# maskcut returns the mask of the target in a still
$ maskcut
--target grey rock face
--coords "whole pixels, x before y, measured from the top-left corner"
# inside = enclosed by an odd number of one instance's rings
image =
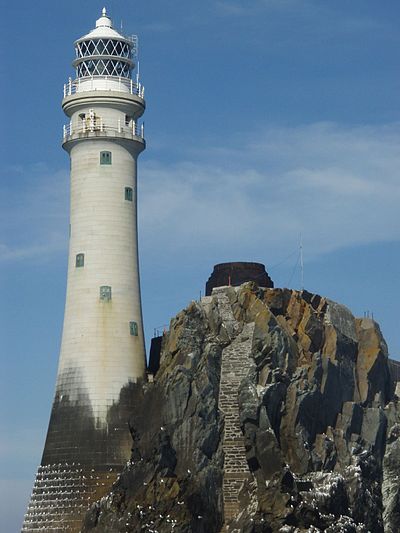
[[[377,324],[369,319],[356,319],[345,307],[313,294],[282,289],[260,289],[251,282],[236,288],[220,288],[199,303],[193,303],[172,321],[169,332],[164,336],[160,369],[153,382],[134,389],[136,411],[131,414],[130,425],[133,440],[132,457],[110,494],[91,508],[86,517],[83,532],[136,532],[140,531],[214,533],[222,531],[255,533],[264,532],[298,533],[307,531],[392,533],[400,531],[400,404],[391,384],[386,346]],[[242,355],[247,366],[229,364],[230,353],[239,362]],[[219,409],[222,395],[225,411]]]

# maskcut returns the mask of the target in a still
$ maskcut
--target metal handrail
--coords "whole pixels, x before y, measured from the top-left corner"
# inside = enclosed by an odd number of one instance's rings
[[[69,138],[75,135],[87,135],[99,133],[107,135],[108,132],[118,135],[125,135],[138,137],[144,139],[144,123],[139,125],[136,121],[132,121],[131,124],[127,125],[120,120],[110,122],[110,121],[104,122],[102,118],[95,117],[97,119],[87,119],[78,124],[70,122],[69,124],[63,126],[63,140],[65,141]]]
[[[135,82],[131,79],[126,78],[119,76],[105,76],[95,75],[93,76],[74,79],[69,78],[68,82],[64,84],[63,95],[64,93],[64,98],[80,92],[84,92],[88,90],[111,90],[119,92],[127,92],[139,96],[140,98],[144,98],[144,86],[139,81]],[[89,84],[90,81],[90,89],[87,88]]]

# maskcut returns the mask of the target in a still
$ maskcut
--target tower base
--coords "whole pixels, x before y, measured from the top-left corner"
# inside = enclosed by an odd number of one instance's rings
[[[114,403],[108,410],[107,423],[100,425],[91,414],[90,406],[82,400],[71,405],[67,397],[57,394],[54,402],[42,461],[37,473],[30,501],[22,528],[22,533],[35,533],[39,531],[49,533],[79,533],[88,507],[94,502],[106,495],[131,456],[132,439],[129,428],[129,419],[141,393],[143,383],[141,379],[138,383],[130,383],[121,390],[119,401]]]

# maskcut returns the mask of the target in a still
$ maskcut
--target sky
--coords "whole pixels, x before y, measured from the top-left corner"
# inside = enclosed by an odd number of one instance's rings
[[[276,286],[300,289],[299,242],[304,242],[304,288],[345,304],[357,317],[370,312],[380,324],[392,357],[400,358],[398,311],[400,247],[400,150],[399,1],[386,0],[384,5],[373,0],[333,1],[311,0],[148,0],[141,2],[110,0],[105,4],[118,30],[139,35],[140,70],[147,103],[145,116],[147,149],[139,158],[139,228],[142,292],[147,348],[154,330],[163,326],[202,291],[215,263],[227,261],[258,261],[264,263]],[[54,391],[63,316],[67,265],[69,161],[61,146],[62,125],[67,122],[61,110],[62,86],[72,74],[73,41],[93,28],[104,4],[93,0],[61,2],[19,0],[4,5],[0,22],[2,94],[0,145],[0,532],[11,533],[19,531],[42,452]]]

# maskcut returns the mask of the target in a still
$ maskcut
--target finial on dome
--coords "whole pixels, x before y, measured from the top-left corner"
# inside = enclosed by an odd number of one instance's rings
[[[111,19],[107,13],[106,7],[103,7],[101,16],[96,22],[96,28],[101,27],[108,27],[112,28],[112,23]]]

